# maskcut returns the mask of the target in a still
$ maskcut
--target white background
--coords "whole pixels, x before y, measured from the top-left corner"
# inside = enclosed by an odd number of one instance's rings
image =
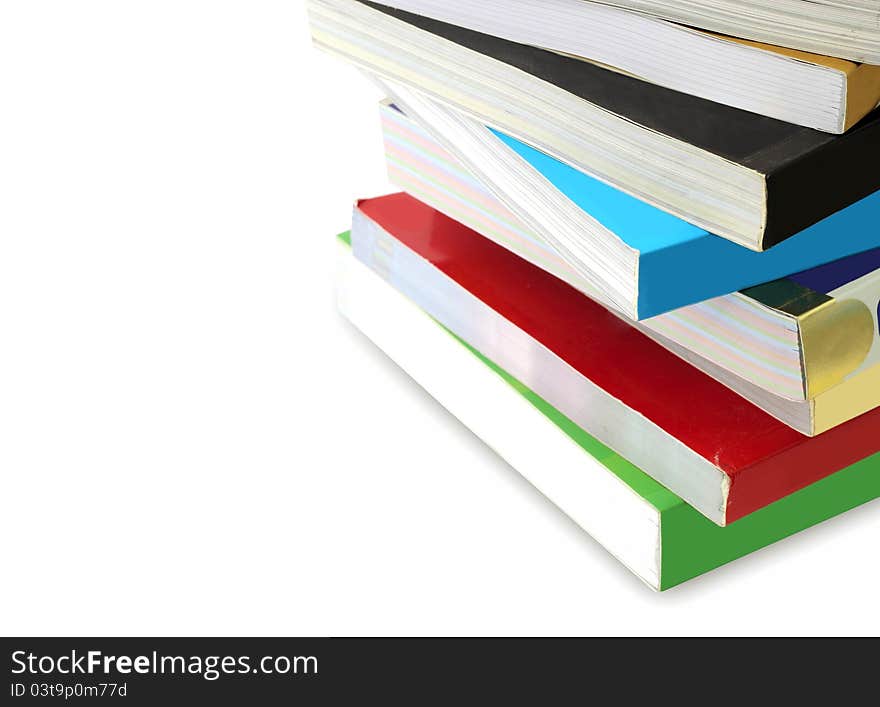
[[[347,227],[352,199],[387,192],[376,110],[377,93],[356,71],[311,49],[302,3],[229,1],[73,2],[31,0],[0,4],[0,631],[9,634],[757,634],[876,633],[880,505],[867,506],[660,596],[653,594],[473,437],[335,313],[332,294],[333,236]]]

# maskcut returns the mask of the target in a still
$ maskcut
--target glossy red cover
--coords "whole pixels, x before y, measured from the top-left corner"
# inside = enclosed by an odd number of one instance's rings
[[[359,202],[359,209],[397,239],[549,349],[597,385],[668,432],[727,474],[731,482],[726,513],[728,524],[880,450],[880,408],[814,438],[801,435],[670,352],[570,286],[464,226],[407,195],[395,194]]]

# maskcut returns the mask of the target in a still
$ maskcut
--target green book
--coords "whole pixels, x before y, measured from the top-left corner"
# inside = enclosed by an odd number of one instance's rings
[[[340,311],[440,402],[543,493],[652,588],[662,591],[880,496],[880,453],[868,458],[725,527],[719,527],[632,464],[601,443],[499,367],[450,333],[375,273],[351,256],[348,233],[340,236],[338,299]]]

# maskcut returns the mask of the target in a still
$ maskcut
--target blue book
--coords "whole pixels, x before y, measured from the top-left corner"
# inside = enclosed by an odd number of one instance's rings
[[[880,247],[880,191],[870,195],[766,251],[756,252],[717,236],[616,189],[529,145],[397,84],[385,84],[395,99],[382,110],[386,119],[397,122],[432,160],[437,171],[467,168],[480,188],[491,193],[518,221],[510,226],[555,264],[545,268],[631,319],[640,320],[787,276]],[[451,156],[457,164],[443,164]]]

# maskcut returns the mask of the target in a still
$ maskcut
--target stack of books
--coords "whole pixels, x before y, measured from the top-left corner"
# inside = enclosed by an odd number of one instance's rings
[[[339,307],[350,320],[461,420],[652,588],[663,590],[880,496],[880,109],[880,7],[874,2],[823,0],[628,0],[597,2],[582,0],[308,0],[315,44],[361,68],[389,97],[379,107],[390,179],[404,191],[356,203],[351,231],[340,237]]]

